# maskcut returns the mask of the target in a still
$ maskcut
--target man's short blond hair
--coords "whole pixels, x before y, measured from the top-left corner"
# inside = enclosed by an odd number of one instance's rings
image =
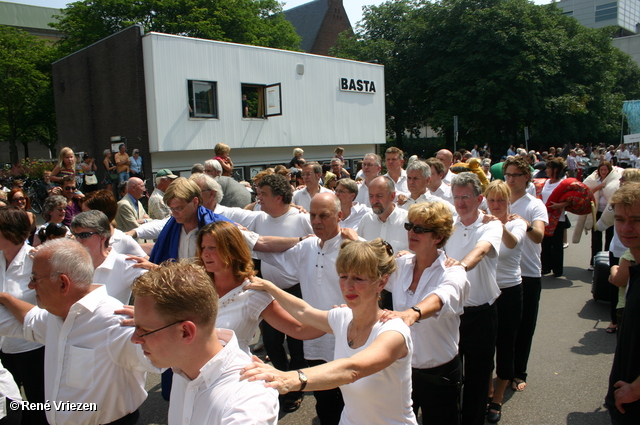
[[[189,202],[195,198],[198,198],[199,205],[202,205],[202,194],[200,188],[196,182],[183,177],[179,177],[172,182],[166,190],[163,199],[167,206],[172,199],[180,199]]]

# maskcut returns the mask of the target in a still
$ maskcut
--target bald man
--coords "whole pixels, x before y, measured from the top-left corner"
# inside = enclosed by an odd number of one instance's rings
[[[452,152],[446,149],[442,149],[436,153],[436,158],[438,159],[444,164],[446,173],[444,178],[441,180],[446,184],[450,186],[451,185],[451,181],[456,175],[449,170],[453,162],[453,156]]]

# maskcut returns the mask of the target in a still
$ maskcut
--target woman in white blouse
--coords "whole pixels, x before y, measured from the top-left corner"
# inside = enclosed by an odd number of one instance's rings
[[[197,258],[212,279],[220,299],[216,327],[233,330],[237,337],[240,348],[251,356],[249,344],[257,330],[259,323],[263,319],[276,329],[295,338],[303,340],[316,338],[326,333],[309,326],[304,326],[283,309],[269,294],[261,291],[246,290],[250,278],[255,275],[251,253],[240,230],[232,223],[225,221],[216,221],[202,228],[197,237]]]
[[[496,341],[496,369],[497,379],[493,396],[487,414],[487,421],[494,424],[501,419],[501,409],[505,390],[510,382],[515,379],[514,360],[517,331],[522,317],[522,301],[523,297],[520,264],[522,243],[526,236],[527,226],[525,221],[510,215],[509,202],[511,191],[508,185],[502,180],[494,180],[485,191],[485,195],[491,216],[503,224],[502,242],[498,259],[496,278],[501,294],[497,300],[498,320],[498,329]]]
[[[446,267],[447,255],[441,250],[454,230],[451,210],[442,202],[418,203],[410,207],[405,228],[408,232],[409,249],[415,253],[397,258],[398,269],[390,278],[386,288],[393,294],[393,311],[384,312],[383,320],[399,316],[410,327],[414,348],[412,360],[413,409],[416,415],[421,408],[425,423],[439,425],[460,424],[460,391],[462,372],[458,351],[460,317],[469,291],[469,285],[464,268],[460,266]]]
[[[346,306],[326,311],[313,308],[304,301],[281,290],[272,283],[255,277],[247,288],[263,290],[274,296],[287,311],[304,323],[335,335],[334,361],[310,368],[294,371],[282,372],[260,362],[254,362],[243,369],[241,379],[266,380],[266,386],[278,389],[281,394],[294,391],[331,389],[340,386],[345,404],[339,424],[417,424],[411,405],[411,368],[412,346],[409,328],[399,319],[380,322],[383,312],[378,305],[380,295],[396,265],[390,245],[378,238],[370,242],[358,241],[347,241],[342,244],[336,263],[340,286]]]

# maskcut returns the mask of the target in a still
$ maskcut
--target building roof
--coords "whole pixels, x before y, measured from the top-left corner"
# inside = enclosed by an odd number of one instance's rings
[[[29,5],[0,1],[0,24],[15,27],[56,31],[47,24],[58,21],[52,15],[61,15],[61,9]]]
[[[285,11],[284,11],[286,19],[294,26],[297,33],[302,39],[301,48],[306,52],[310,52],[317,37],[328,8],[328,0],[314,0],[309,2]]]

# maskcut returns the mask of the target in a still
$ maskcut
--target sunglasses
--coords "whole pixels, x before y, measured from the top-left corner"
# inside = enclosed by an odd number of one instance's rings
[[[404,226],[405,230],[410,231],[412,230],[417,234],[431,233],[436,232],[432,229],[426,228],[427,227],[418,226],[410,222],[406,222],[408,223],[404,223]]]
[[[25,197],[22,197],[18,198],[13,198],[11,202],[13,203],[17,203],[26,202],[26,198]]]
[[[85,240],[86,239],[90,238],[92,235],[97,234],[99,233],[95,232],[80,232],[78,233],[73,233],[73,236],[77,239]]]
[[[64,190],[71,190],[75,191],[76,189],[76,187],[72,186],[68,186],[64,187]]]

